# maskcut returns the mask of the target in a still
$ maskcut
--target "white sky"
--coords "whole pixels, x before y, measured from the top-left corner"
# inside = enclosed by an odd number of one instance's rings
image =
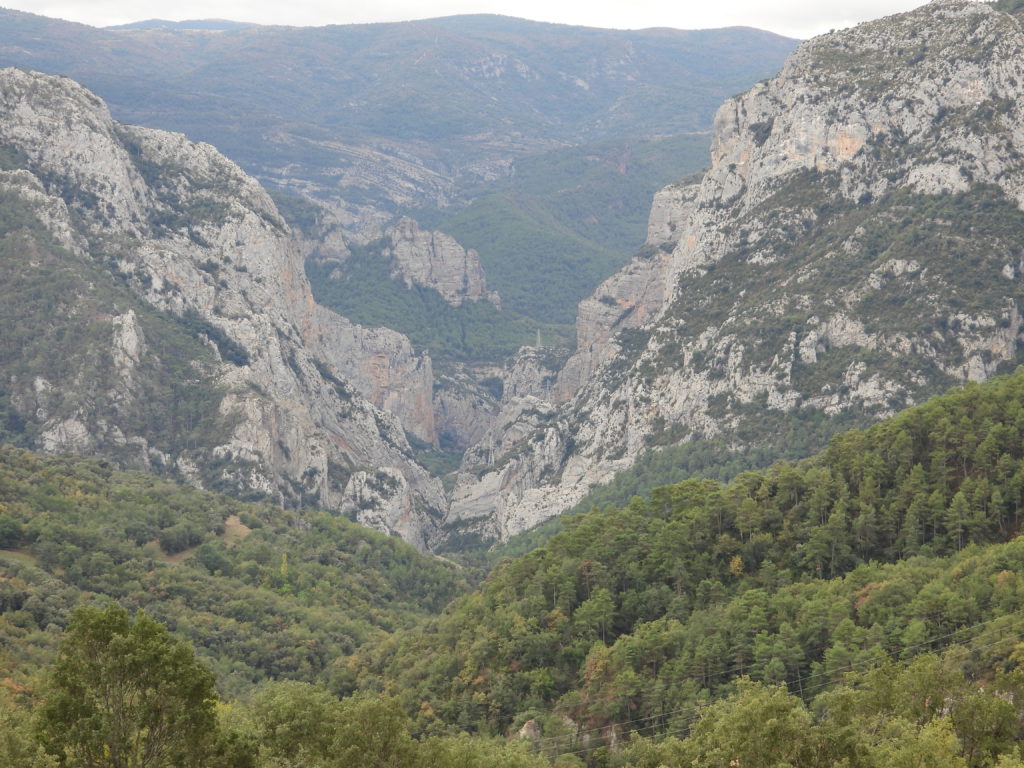
[[[217,18],[259,23],[304,26],[409,20],[467,13],[494,13],[542,21],[622,29],[657,27],[697,29],[739,25],[755,27],[794,37],[802,38],[920,6],[926,0],[361,0],[290,0],[178,0],[171,5],[164,0],[0,0],[5,7],[98,26],[104,26],[154,18],[174,20]]]

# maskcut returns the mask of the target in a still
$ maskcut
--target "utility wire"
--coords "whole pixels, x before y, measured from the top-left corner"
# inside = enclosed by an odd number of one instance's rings
[[[862,659],[839,669],[802,676],[786,683],[790,690],[797,685],[804,695],[818,692],[832,685],[834,675],[845,670],[847,675],[861,667],[870,667],[881,661],[895,658],[896,652],[888,652],[866,659]],[[570,734],[547,737],[535,743],[538,752],[553,748],[557,749],[556,742],[560,740],[576,740],[597,732],[686,713],[695,713],[702,705],[693,705],[686,707],[631,720],[616,722]],[[947,633],[898,649],[900,654],[936,644],[954,637],[977,630],[981,630],[975,638],[979,637],[987,626],[1004,621],[1010,617],[1024,615],[1024,608],[966,627]],[[1003,636],[989,644],[972,648],[980,650],[1010,639],[1024,639],[1024,632]],[[564,752],[559,754],[580,754],[605,746],[599,745],[572,752]],[[819,684],[807,687],[802,684],[823,677],[830,678]],[[682,721],[687,726],[699,718],[701,714],[693,714]],[[743,665],[716,674],[729,674],[749,666]],[[661,735],[672,735],[688,731],[688,726],[682,729],[668,732]],[[639,730],[652,726],[641,726]],[[866,671],[856,673],[866,675]]]

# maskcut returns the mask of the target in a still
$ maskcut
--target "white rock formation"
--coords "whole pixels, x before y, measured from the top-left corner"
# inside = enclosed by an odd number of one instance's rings
[[[402,279],[409,288],[416,285],[436,290],[451,306],[459,306],[465,301],[487,300],[500,309],[500,298],[496,292],[487,292],[485,275],[476,250],[466,250],[452,237],[442,232],[422,230],[414,220],[404,217],[385,231],[385,238],[388,243],[381,256],[391,259],[393,266],[392,277]]]
[[[267,493],[285,500],[312,500],[328,509],[347,510],[350,498],[361,498],[361,514],[382,530],[398,533],[422,547],[434,535],[435,520],[446,504],[441,484],[414,462],[403,429],[433,442],[431,361],[414,355],[407,339],[397,333],[362,329],[314,304],[298,250],[265,190],[213,148],[180,135],[114,123],[100,100],[72,81],[11,69],[0,71],[0,142],[26,156],[28,169],[1,174],[0,185],[32,203],[52,236],[71,251],[67,258],[92,258],[94,252],[105,252],[138,296],[155,309],[204,323],[215,363],[196,367],[224,393],[218,407],[225,430],[214,447],[190,452],[184,440],[177,456],[151,450],[145,434],[98,416],[104,399],[125,403],[139,397],[133,383],[153,353],[133,311],[110,312],[110,354],[119,379],[106,394],[84,388],[74,413],[47,412],[49,382],[38,380],[18,402],[36,401],[35,415],[41,422],[39,448],[91,453],[112,442],[134,446],[140,461],[177,469],[194,482],[213,479],[220,486]],[[372,515],[364,491],[366,472],[386,471],[396,481],[376,493]]]
[[[1019,247],[993,224],[965,233],[953,217],[928,213],[932,205],[963,205],[964,216],[983,216],[969,206],[975,195],[1024,204],[1024,34],[1018,20],[981,2],[937,0],[918,10],[808,41],[794,53],[778,76],[723,104],[715,120],[710,170],[696,188],[668,187],[655,198],[647,248],[580,305],[579,344],[548,401],[504,413],[494,431],[468,454],[446,523],[454,529],[502,538],[535,525],[579,501],[590,488],[632,464],[650,445],[690,437],[730,435],[756,413],[817,409],[833,415],[857,409],[878,418],[960,381],[983,379],[1017,358],[1021,348]],[[921,253],[914,239],[928,236],[938,249]]]

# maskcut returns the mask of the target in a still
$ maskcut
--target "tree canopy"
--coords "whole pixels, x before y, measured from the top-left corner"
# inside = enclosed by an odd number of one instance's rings
[[[165,626],[140,612],[133,621],[126,610],[112,603],[104,608],[85,606],[77,611],[62,643],[50,674],[48,695],[40,716],[47,750],[69,766],[88,768],[160,768],[201,764],[216,732],[214,675],[196,661],[192,647],[171,637]]]

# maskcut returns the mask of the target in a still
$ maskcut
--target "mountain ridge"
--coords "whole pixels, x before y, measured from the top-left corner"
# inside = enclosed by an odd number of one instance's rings
[[[1021,53],[1024,40],[1017,20],[985,4],[943,0],[906,13],[813,39],[797,49],[778,76],[725,103],[716,116],[711,168],[698,187],[664,192],[675,200],[656,213],[650,245],[581,305],[578,334],[583,343],[562,372],[568,403],[547,410],[542,421],[518,425],[520,439],[485,438],[483,445],[503,446],[492,464],[471,447],[454,493],[449,525],[501,539],[562,511],[654,445],[718,436],[734,443],[772,439],[758,429],[759,413],[860,412],[863,419],[886,415],[958,381],[983,379],[1018,359],[1021,342],[1019,313],[1021,265],[1015,233],[1021,222],[1021,167],[1013,95],[1023,78]]]
[[[73,76],[105,98],[119,120],[179,131],[213,144],[263,181],[309,193],[332,204],[346,229],[358,229],[373,223],[373,209],[392,213],[396,206],[451,203],[461,186],[507,175],[510,162],[523,153],[588,140],[585,133],[621,137],[706,130],[717,101],[769,72],[763,59],[780,61],[793,42],[767,33],[730,30],[646,33],[563,27],[502,17],[469,16],[400,23],[306,28],[260,27],[196,37],[165,30],[97,30],[7,11],[0,15],[0,62]],[[203,114],[194,111],[196,97],[210,103]],[[619,127],[603,127],[609,114],[618,114]],[[657,112],[658,125],[641,127]],[[680,102],[679,82],[688,95]]]
[[[22,332],[5,345],[3,399],[8,417],[28,445],[55,451],[107,454],[133,467],[169,472],[189,481],[299,505],[314,503],[404,535],[423,549],[445,504],[441,485],[414,461],[406,433],[434,442],[431,359],[414,354],[407,338],[386,329],[363,329],[314,303],[298,249],[264,188],[208,145],[192,142],[181,135],[114,123],[101,100],[69,79],[0,69],[0,139],[6,160],[0,186],[17,214],[4,233],[10,311],[31,313],[32,323],[11,321]],[[162,414],[146,413],[155,394],[170,414],[193,394],[201,397],[198,406],[162,427],[160,448],[151,444]],[[55,359],[44,347],[61,340],[64,358]],[[84,273],[82,282],[52,277]]]

